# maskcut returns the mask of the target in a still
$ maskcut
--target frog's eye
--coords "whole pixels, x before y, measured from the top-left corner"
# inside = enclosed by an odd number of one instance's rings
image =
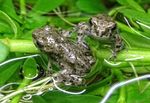
[[[90,18],[89,21],[90,25],[92,25],[92,18]]]
[[[115,23],[115,26],[113,26],[112,30],[116,30],[117,27]]]
[[[91,25],[96,25],[97,26],[98,25],[98,21],[97,18],[92,18],[90,22],[91,22]]]
[[[90,18],[89,22],[91,25],[95,24],[93,25],[97,25],[97,18],[93,18],[95,17],[91,18]]]
[[[38,48],[42,48],[44,46],[42,45],[41,44],[39,41],[34,41],[37,47],[38,45]]]
[[[108,26],[111,30],[115,30],[116,28],[116,23],[111,22]]]

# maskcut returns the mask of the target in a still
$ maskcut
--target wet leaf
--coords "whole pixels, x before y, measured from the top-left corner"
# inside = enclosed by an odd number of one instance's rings
[[[37,67],[36,62],[34,58],[30,58],[26,59],[26,60],[23,65],[23,71],[24,77],[31,78],[33,78],[37,76]]]

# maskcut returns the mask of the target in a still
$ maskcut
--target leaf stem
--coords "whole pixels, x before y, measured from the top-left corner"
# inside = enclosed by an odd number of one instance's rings
[[[20,12],[21,16],[25,16],[26,15],[26,11],[25,0],[20,0]]]
[[[60,13],[61,12],[56,11],[58,10],[53,10],[63,21],[72,26],[74,26],[76,25],[72,23],[64,18]]]
[[[126,89],[123,85],[119,90],[119,97],[117,103],[126,103],[126,98],[125,100],[126,94]],[[120,70],[116,69],[113,69],[114,74],[120,82],[124,80],[123,75]]]
[[[146,66],[150,66],[150,54],[149,49],[132,48],[131,50],[130,48],[127,50],[125,49],[120,52],[117,54],[117,58],[116,58],[114,63],[114,61],[110,60],[109,61],[109,57],[113,54],[112,53],[109,49],[98,49],[93,46],[91,46],[91,49],[93,53],[94,53],[97,58],[101,59],[105,59],[109,62],[104,62],[104,66],[105,65],[109,67],[122,68],[126,68],[130,67],[129,63],[127,62],[131,62],[136,66],[141,67]],[[39,51],[35,46],[31,40],[20,40],[4,39],[0,39],[0,41],[4,43],[9,49],[10,47],[10,52],[14,52],[29,53],[39,53]],[[120,64],[118,65],[112,65],[116,63],[115,62],[118,63]]]
[[[5,38],[7,39],[0,39],[0,41],[4,43],[4,44],[8,46],[11,52],[15,52],[30,53],[39,53],[39,51],[35,46],[31,40],[17,40],[9,39]]]
[[[23,88],[27,85],[33,80],[29,79],[24,78],[24,79],[20,85],[19,84],[18,90],[22,89]],[[12,99],[13,100],[9,103],[18,103],[19,102],[21,97],[22,97],[23,94],[22,93],[17,95]]]

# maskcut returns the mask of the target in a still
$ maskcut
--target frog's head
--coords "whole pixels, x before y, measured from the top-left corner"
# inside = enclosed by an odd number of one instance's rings
[[[33,37],[33,41],[35,45],[40,49],[42,49],[45,46],[45,43],[46,43],[46,38],[48,36],[48,32],[51,29],[47,26],[42,28],[44,28],[37,29],[33,32],[32,37]],[[46,36],[47,35],[47,36]]]
[[[115,29],[116,28],[116,24],[114,20],[109,16],[105,14],[99,14],[95,16],[92,17],[92,19],[91,17],[89,21],[90,25],[94,25],[95,27],[99,26],[100,28],[100,26],[104,28],[111,29]]]
[[[41,50],[45,52],[50,52],[54,50],[57,43],[56,41],[58,40],[56,40],[58,36],[57,37],[58,33],[57,31],[54,27],[50,26],[46,26],[39,29],[36,29],[33,33],[32,35],[34,44]]]

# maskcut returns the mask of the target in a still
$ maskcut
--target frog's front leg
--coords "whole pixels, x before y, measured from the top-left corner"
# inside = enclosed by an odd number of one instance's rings
[[[52,68],[55,66],[57,66],[57,62],[53,60],[52,59],[49,55],[48,60],[48,65],[47,66],[48,74],[52,76],[52,73],[53,75],[56,71]]]
[[[117,53],[121,52],[120,51],[124,49],[124,44],[122,39],[118,32],[118,29],[115,33],[115,36],[114,34],[111,40],[112,42],[112,54],[111,58],[115,59],[117,55]]]
[[[76,25],[75,30],[77,33],[77,44],[81,45],[85,47],[87,47],[86,43],[84,41],[85,36],[90,34],[90,27],[88,23],[84,22],[80,22],[80,23]]]
[[[60,31],[63,37],[70,38],[72,33],[71,31],[62,29]]]

